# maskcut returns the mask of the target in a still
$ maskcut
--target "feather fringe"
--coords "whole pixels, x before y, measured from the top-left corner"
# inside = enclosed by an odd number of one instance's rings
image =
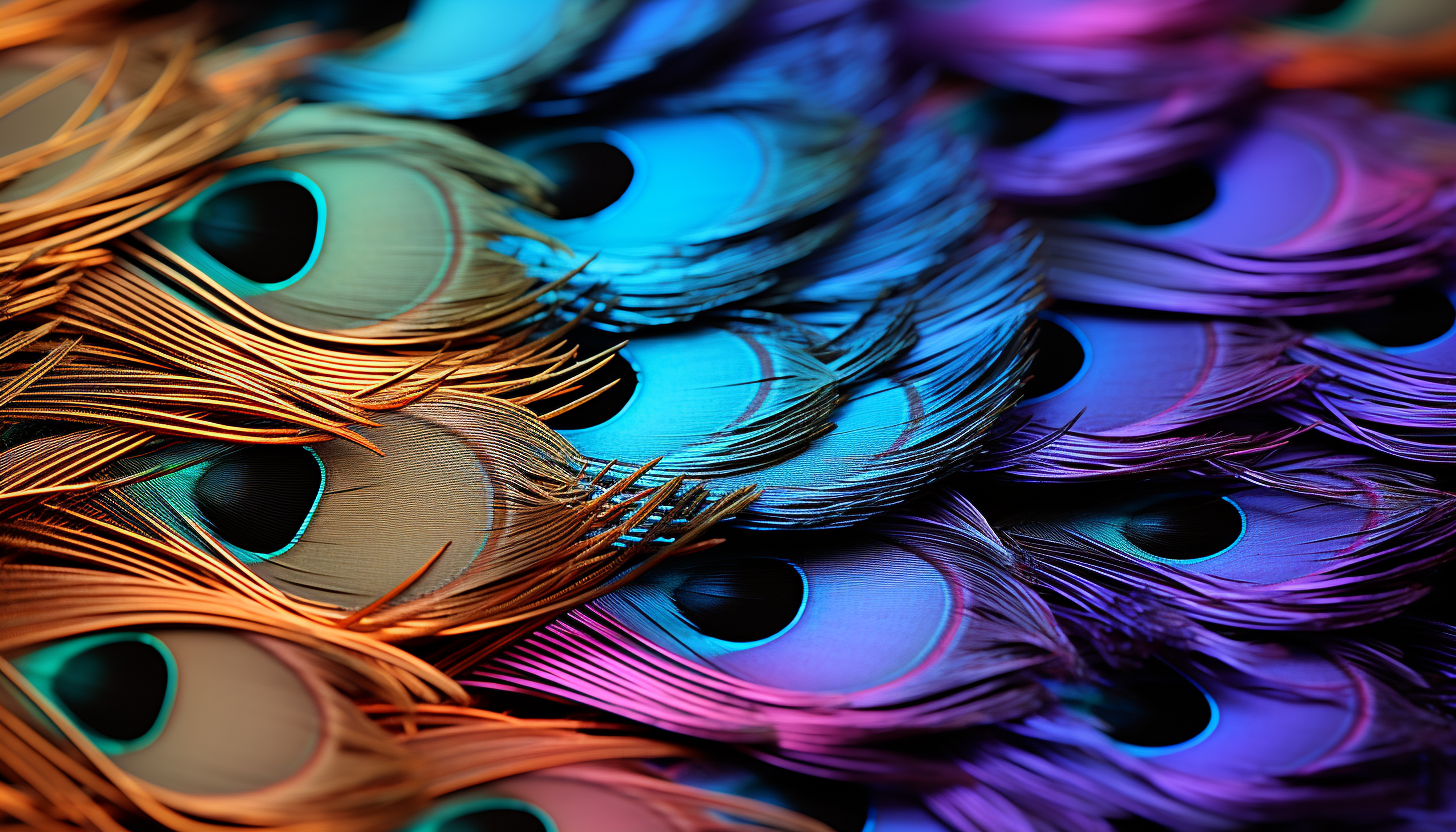
[[[968,467],[997,418],[1011,407],[1030,362],[1031,318],[1043,301],[1035,253],[1038,239],[1019,226],[984,242],[984,246],[924,284],[911,296],[918,341],[898,359],[878,372],[879,378],[849,388],[847,403],[835,414],[843,440],[836,444],[834,432],[812,445],[796,462],[796,467],[812,460],[818,472],[811,483],[788,468],[782,474],[770,469],[745,479],[763,487],[763,494],[737,521],[741,526],[759,529],[844,526],[886,510],[922,491],[939,479]],[[853,430],[884,427],[887,416],[876,407],[878,399],[904,398],[909,416],[889,426],[901,428],[896,440],[869,453],[855,452]],[[851,422],[855,408],[868,413]]]
[[[62,129],[46,141],[0,159],[0,181],[8,182],[60,160],[83,160],[75,170],[37,192],[0,203],[0,320],[40,309],[64,294],[64,279],[84,267],[111,259],[103,244],[171,210],[191,196],[210,172],[206,162],[240,142],[277,113],[267,88],[243,85],[222,95],[210,87],[189,40],[159,35],[134,43],[123,37],[110,45],[85,49],[0,98],[0,108],[8,112],[57,84],[76,78],[95,78],[91,93]],[[80,14],[125,3],[22,3],[8,4],[5,13],[25,17],[26,6],[34,9],[33,34],[48,31],[68,14]],[[85,121],[105,98],[115,102],[105,113]],[[22,67],[28,63],[23,53],[14,58]],[[0,27],[0,43],[7,36]]]
[[[778,287],[750,302],[760,306],[832,304],[878,301],[886,291],[912,289],[935,269],[945,267],[964,244],[982,231],[992,206],[978,170],[975,142],[955,131],[933,97],[920,102],[885,128],[886,138],[883,149],[871,165],[864,186],[854,202],[855,222],[841,240],[782,270]]]
[[[1315,337],[1307,337],[1289,347],[1290,358],[1317,371],[1292,399],[1275,403],[1273,408],[1284,416],[1342,440],[1405,459],[1431,463],[1456,463],[1456,393],[1451,374],[1413,365],[1396,356],[1368,350],[1352,349]]]
[[[1352,311],[1377,305],[1384,293],[1431,278],[1440,272],[1439,254],[1450,242],[1452,232],[1435,227],[1413,231],[1407,241],[1374,254],[1334,253],[1320,260],[1279,261],[1226,256],[1207,249],[1160,251],[1113,239],[1081,236],[1089,230],[1050,222],[1047,246],[1048,279],[1055,296],[1069,300],[1106,303],[1129,307],[1222,316],[1312,315]]]
[[[530,328],[509,335],[466,338],[460,346],[427,351],[402,348],[369,350],[357,345],[324,345],[248,321],[232,325],[206,317],[127,270],[105,265],[71,284],[71,295],[46,314],[53,332],[82,338],[68,360],[4,408],[14,418],[75,420],[129,425],[164,434],[200,438],[305,443],[326,434],[361,441],[348,427],[373,424],[371,414],[401,407],[442,386],[459,391],[530,402],[569,393],[585,375],[610,357],[611,351],[584,360],[560,344],[566,327],[542,334]],[[269,428],[256,427],[257,419],[269,420]],[[205,413],[184,420],[179,413]]]

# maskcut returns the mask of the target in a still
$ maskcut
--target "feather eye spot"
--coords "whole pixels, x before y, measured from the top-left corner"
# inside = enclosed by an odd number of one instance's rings
[[[452,818],[438,826],[436,832],[551,832],[543,821],[533,813],[518,809],[496,808],[473,812]]]
[[[1038,332],[1036,342],[1037,351],[1030,369],[1030,377],[1023,390],[1024,402],[1043,400],[1069,387],[1081,374],[1087,358],[1086,350],[1080,339],[1065,326],[1050,318],[1043,318],[1038,323]]]
[[[1331,14],[1342,9],[1346,6],[1346,0],[1302,0],[1296,4],[1289,14],[1303,16],[1314,16]]]
[[[1011,93],[1002,95],[993,95],[987,102],[987,109],[991,122],[985,141],[990,147],[1009,147],[1025,143],[1051,130],[1063,117],[1066,107],[1062,102],[1028,93]]]
[[[1391,304],[1352,314],[1346,320],[1346,325],[1360,336],[1381,347],[1394,348],[1418,346],[1433,341],[1449,332],[1456,323],[1456,308],[1444,292],[1432,285],[1419,285],[1395,292]]]
[[[769,776],[785,798],[786,807],[819,821],[835,832],[862,832],[875,829],[870,790],[863,784],[810,777],[795,773],[774,771]]]
[[[687,570],[685,579],[672,591],[672,599],[680,614],[694,627],[706,636],[733,643],[753,642],[769,638],[787,629],[798,617],[806,597],[806,581],[803,573],[791,563],[773,558],[747,558],[723,563],[709,564]]]
[[[557,186],[551,200],[556,208],[556,219],[564,220],[584,218],[596,214],[619,200],[631,185],[635,172],[632,161],[621,149],[604,142],[583,142],[551,148],[532,155],[528,161]]]
[[[1196,218],[1213,206],[1218,196],[1218,187],[1213,173],[1206,166],[1196,163],[1183,166],[1160,177],[1121,188],[1105,205],[1107,212],[1118,219],[1139,226],[1166,226]]]
[[[1173,561],[1192,561],[1220,554],[1235,545],[1244,533],[1246,522],[1245,514],[1232,500],[1211,495],[1185,495],[1168,498],[1135,511],[1124,522],[1121,533],[1132,544],[1144,552],[1157,558]]]
[[[274,180],[250,183],[216,193],[199,206],[191,224],[191,232],[198,245],[209,255],[242,277],[260,284],[276,284],[290,279],[304,270],[312,259],[318,235],[319,211],[315,196],[299,183],[285,180]]]
[[[143,738],[154,729],[165,709],[170,683],[171,669],[165,657],[154,645],[142,640],[119,640],[98,644],[66,658],[50,682],[51,692],[88,733],[119,743],[131,743]]]
[[[1181,673],[1161,663],[1154,663],[1134,671],[1118,675],[1112,686],[1083,704],[1084,709],[1101,722],[1105,734],[1135,753],[1139,750],[1164,753],[1187,747],[1206,736],[1216,722],[1216,706],[1204,690]]]
[[[313,453],[300,446],[243,446],[208,466],[193,486],[193,499],[212,530],[229,543],[250,552],[274,553],[290,545],[301,532],[318,502],[324,479],[321,464]]]

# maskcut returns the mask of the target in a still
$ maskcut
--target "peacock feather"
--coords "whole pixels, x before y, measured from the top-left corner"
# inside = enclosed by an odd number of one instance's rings
[[[1451,764],[1456,761],[1456,618],[1449,604],[1456,525],[1452,261],[1456,254],[1456,40],[1450,3],[1425,0],[316,0],[14,0],[0,5],[0,832],[222,832],[1079,832],[1294,829],[1390,832],[1453,828]]]

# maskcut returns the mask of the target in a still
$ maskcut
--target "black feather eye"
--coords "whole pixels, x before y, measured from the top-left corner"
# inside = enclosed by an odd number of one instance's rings
[[[631,185],[635,171],[632,162],[622,150],[603,142],[581,142],[547,149],[528,156],[525,160],[536,168],[558,187],[550,199],[557,208],[556,219],[576,219],[596,214],[617,201]]]
[[[177,687],[177,665],[167,645],[149,633],[115,632],[78,637],[39,648],[14,659],[14,665],[102,751],[112,755],[134,752],[155,742],[169,719]]]
[[[1193,740],[1208,729],[1214,717],[1214,710],[1206,693],[1189,679],[1166,665],[1155,663],[1132,672],[1118,674],[1108,688],[1101,689],[1101,694],[1079,702],[1078,707],[1104,723],[1104,732],[1115,741],[1134,747],[1152,749],[1168,748]]]
[[[1081,371],[1086,360],[1086,352],[1079,339],[1060,323],[1048,318],[1044,318],[1038,322],[1038,332],[1035,344],[1037,351],[1031,366],[1029,379],[1023,390],[1024,400],[1032,400],[1047,396],[1061,389],[1073,381]]]
[[[1289,13],[1295,15],[1313,16],[1329,14],[1342,9],[1346,4],[1346,0],[1300,0]]]
[[[1218,186],[1213,174],[1205,165],[1189,164],[1155,179],[1121,188],[1104,206],[1106,211],[1114,217],[1136,225],[1149,226],[1161,226],[1174,224],[1195,218],[1210,208],[1218,197]]]
[[[1122,534],[1130,543],[1154,557],[1178,561],[1194,560],[1217,554],[1234,545],[1244,533],[1245,519],[1243,512],[1230,499],[1209,495],[1186,495],[1169,498],[1137,510],[1123,522]]]
[[[785,561],[768,558],[747,558],[687,569],[685,578],[672,592],[672,599],[679,612],[701,633],[719,640],[738,643],[757,641],[772,636],[788,627],[798,615],[805,596],[805,580],[803,574],[793,565]]]
[[[1441,290],[1429,285],[1421,285],[1397,291],[1391,303],[1385,306],[1352,314],[1346,318],[1345,325],[1362,337],[1382,347],[1407,347],[1427,343],[1447,333],[1456,323],[1456,311],[1449,297]]]
[[[742,794],[793,810],[823,823],[835,832],[862,832],[876,828],[872,822],[870,790],[863,784],[832,780],[809,776],[781,769],[755,766],[752,770],[762,779],[761,791],[755,789]]]
[[[135,742],[148,734],[163,716],[171,683],[171,670],[166,658],[155,645],[144,640],[129,639],[99,643],[69,657],[60,666],[51,683],[51,691],[87,733],[121,743]]]
[[[319,498],[324,476],[318,459],[307,449],[295,446],[246,446],[238,449],[208,466],[193,486],[193,499],[212,530],[229,543],[250,552],[271,553],[288,546],[303,527]]]
[[[214,194],[199,206],[191,224],[192,235],[202,249],[234,272],[257,283],[272,284],[283,282],[303,271],[312,257],[318,235],[319,211],[314,195],[298,183],[284,179],[240,185]]]
[[[535,814],[517,809],[499,808],[474,812],[453,818],[438,826],[437,832],[551,832],[545,824]]]
[[[994,147],[1008,147],[1024,143],[1051,130],[1063,117],[1066,107],[1062,102],[1028,93],[1010,93],[991,96],[985,104],[991,118],[991,124],[986,140],[987,145]]]

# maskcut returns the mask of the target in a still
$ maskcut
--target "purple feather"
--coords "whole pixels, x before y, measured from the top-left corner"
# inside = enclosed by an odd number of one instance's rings
[[[637,582],[545,626],[471,675],[464,683],[478,688],[528,692],[583,703],[664,728],[710,739],[808,751],[994,722],[1032,712],[1048,701],[1037,675],[1066,673],[1077,661],[1043,601],[1014,576],[1015,561],[977,514],[947,512],[929,520],[907,519],[861,527],[851,535],[748,537],[735,546],[660,567]]]
[[[951,826],[959,830],[1052,829],[1111,830],[1105,819],[1136,814],[1181,830],[1226,829],[1249,823],[1325,820],[1359,823],[1382,819],[1398,808],[1418,802],[1424,782],[1422,755],[1453,742],[1451,724],[1409,703],[1374,672],[1338,652],[1292,651],[1249,672],[1189,661],[1179,664],[1177,675],[1204,695],[1205,702],[1114,675],[1108,688],[1067,691],[1064,708],[982,736],[969,736],[955,766],[974,783],[937,789],[926,801]],[[1177,725],[1190,733],[1201,720],[1205,727],[1178,744],[1148,746],[1116,739],[1121,734]],[[1203,711],[1194,715],[1167,713],[1175,701]],[[1154,695],[1140,703],[1135,698],[1138,692]]]
[[[1052,292],[1060,298],[1213,315],[1299,315],[1346,311],[1378,305],[1383,294],[1436,275],[1441,253],[1453,235],[1452,207],[1456,205],[1456,165],[1452,164],[1451,128],[1404,114],[1378,112],[1360,100],[1335,94],[1301,93],[1278,96],[1265,105],[1254,125],[1220,154],[1152,182],[1128,188],[1104,205],[1105,214],[1050,221],[1047,248]]]
[[[1410,672],[1393,659],[1335,645],[1322,649],[1269,647],[1256,667],[1236,669],[1190,655],[1166,663],[1155,659],[1140,668],[1105,672],[1099,683],[1057,684],[1062,704],[1022,720],[949,734],[914,748],[892,745],[779,752],[763,755],[778,764],[810,774],[917,788],[925,804],[956,832],[1114,831],[1113,821],[1137,815],[1182,831],[1232,829],[1247,824],[1307,820],[1375,821],[1420,801],[1428,773],[1423,757],[1456,741],[1451,723],[1405,699],[1391,684]]]
[[[1389,306],[1337,320],[1320,327],[1289,348],[1288,354],[1296,361],[1318,370],[1295,398],[1275,405],[1283,415],[1333,436],[1392,455],[1422,462],[1456,463],[1456,338],[1456,309],[1452,305],[1452,278],[1403,290]]]
[[[661,768],[662,774],[677,783],[755,799],[798,811],[824,823],[835,832],[947,832],[946,828],[927,812],[914,795],[851,782],[809,777],[746,758],[720,754],[670,762]]]
[[[999,485],[994,496],[1006,505],[995,525],[1035,566],[1036,578],[1061,618],[1107,652],[1127,651],[1131,644],[1172,643],[1235,662],[1247,653],[1220,633],[1236,630],[1289,631],[1348,627],[1392,617],[1424,594],[1420,571],[1450,559],[1456,534],[1456,497],[1435,489],[1429,479],[1360,456],[1331,454],[1318,447],[1283,451],[1256,468],[1227,466],[1234,477],[1187,477],[1154,483],[1110,497],[1034,487],[1012,492]]]
[[[1006,419],[1013,427],[992,451],[975,463],[979,470],[1000,471],[1028,479],[1055,480],[1143,473],[1196,466],[1212,459],[1247,455],[1273,448],[1288,436],[1266,433],[1211,432],[1197,425],[1287,393],[1311,371],[1288,363],[1281,354],[1298,337],[1285,328],[1264,324],[1149,316],[1111,310],[1063,306],[1044,315],[1026,400]]]
[[[1033,203],[1081,202],[1136,182],[1150,179],[1211,151],[1235,135],[1241,112],[1230,101],[1230,91],[1217,88],[1179,89],[1157,99],[1084,107],[1030,94],[1001,91],[979,92],[967,86],[948,86],[945,97],[958,100],[973,128],[985,138],[986,146],[981,153],[982,171],[994,194],[1010,200]]]
[[[1228,33],[1221,30],[1251,8],[1265,5],[1259,0],[1015,0],[961,0],[957,2],[908,2],[900,4],[898,18],[903,38],[912,52],[946,67],[1006,87],[1079,104],[1105,104],[1160,99],[1177,90],[1250,89],[1264,68],[1264,61],[1251,54]]]

